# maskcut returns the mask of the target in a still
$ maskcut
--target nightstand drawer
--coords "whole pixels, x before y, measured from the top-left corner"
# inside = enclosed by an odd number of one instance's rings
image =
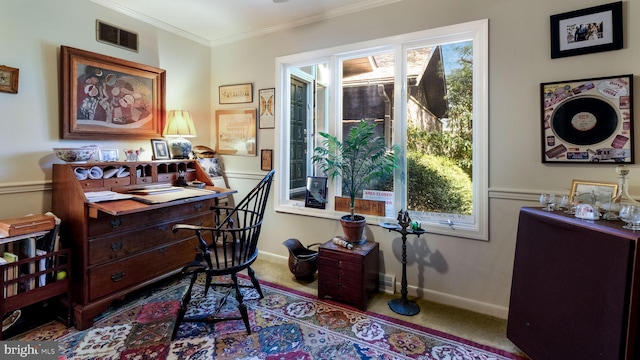
[[[319,268],[326,269],[333,272],[338,273],[355,273],[359,274],[362,270],[362,263],[360,262],[356,263],[337,260],[332,259],[324,257],[319,257],[318,262]]]

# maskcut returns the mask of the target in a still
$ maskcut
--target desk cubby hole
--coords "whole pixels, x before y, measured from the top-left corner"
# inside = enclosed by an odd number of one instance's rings
[[[147,164],[141,163],[143,164],[138,164],[136,167],[136,178],[137,176],[136,183],[139,184],[143,184],[150,183],[154,182],[153,178],[154,172],[154,168],[151,164]],[[157,177],[157,172],[156,175]]]

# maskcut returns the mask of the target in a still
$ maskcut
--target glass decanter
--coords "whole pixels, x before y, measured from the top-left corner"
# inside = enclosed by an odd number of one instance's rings
[[[616,196],[612,198],[610,202],[602,204],[602,209],[608,211],[603,216],[603,220],[614,220],[618,219],[618,214],[621,208],[626,205],[635,206],[640,206],[640,202],[635,201],[628,193],[628,180],[626,177],[630,171],[625,165],[616,166],[616,173],[619,175],[618,180],[618,192]]]

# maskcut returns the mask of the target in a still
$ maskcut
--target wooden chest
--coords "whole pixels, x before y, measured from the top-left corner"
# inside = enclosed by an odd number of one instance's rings
[[[336,245],[330,240],[319,247],[318,266],[318,295],[319,299],[328,298],[353,305],[362,310],[366,310],[368,299],[372,293],[378,291],[379,285],[379,244],[375,242],[367,242],[349,249]]]

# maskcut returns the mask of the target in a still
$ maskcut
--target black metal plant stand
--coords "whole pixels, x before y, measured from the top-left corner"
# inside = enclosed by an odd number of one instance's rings
[[[401,210],[398,214],[398,224],[382,223],[381,226],[386,229],[400,233],[402,237],[402,263],[401,298],[390,300],[388,304],[391,310],[399,314],[411,316],[418,314],[420,309],[416,302],[408,299],[406,271],[407,260],[406,249],[406,243],[407,235],[417,235],[418,237],[426,231],[418,226],[412,226],[412,222],[407,212]]]

